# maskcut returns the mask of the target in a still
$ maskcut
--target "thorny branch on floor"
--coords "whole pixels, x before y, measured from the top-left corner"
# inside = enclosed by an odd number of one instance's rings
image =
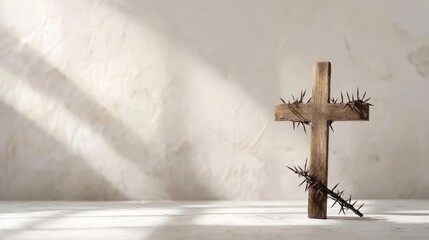
[[[360,217],[363,217],[363,214],[359,210],[363,207],[364,203],[357,208],[355,208],[356,200],[352,204],[351,194],[348,199],[341,198],[344,192],[337,189],[338,183],[331,189],[327,187],[320,181],[315,178],[307,168],[307,159],[303,168],[296,166],[291,167],[287,166],[288,168],[300,177],[304,177],[304,179],[299,186],[300,186],[306,183],[305,190],[306,192],[310,188],[314,188],[317,192],[317,196],[321,198],[327,195],[330,198],[335,201],[334,202],[331,207],[332,208],[337,202],[340,206],[339,215],[342,211],[345,215],[348,210],[352,211]]]

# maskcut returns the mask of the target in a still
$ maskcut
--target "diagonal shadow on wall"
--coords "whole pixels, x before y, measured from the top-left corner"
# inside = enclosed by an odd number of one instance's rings
[[[193,165],[184,159],[180,164],[182,171],[172,168],[170,164],[158,164],[159,160],[163,160],[155,152],[150,152],[145,145],[134,132],[108,110],[81,90],[66,76],[44,59],[42,54],[28,46],[20,43],[19,39],[2,28],[3,38],[0,42],[0,46],[3,51],[0,55],[0,63],[2,68],[12,73],[41,93],[52,98],[62,104],[70,112],[103,138],[115,152],[138,167],[141,173],[153,179],[158,179],[156,186],[150,186],[159,192],[167,194],[161,198],[178,199],[194,199],[196,195],[182,194],[177,184],[179,179],[185,179],[196,186],[204,199],[209,198],[215,198],[211,192],[201,183],[193,170]],[[112,197],[108,195],[95,195],[89,198],[94,200],[121,199],[127,198],[114,193]],[[69,153],[66,147],[57,142],[53,146],[59,146],[54,148],[49,148],[47,152],[61,149],[64,155]],[[153,199],[160,198],[149,193],[139,192],[142,199]],[[40,139],[38,143],[44,146],[50,146],[54,139]],[[75,168],[74,163],[63,162],[64,166],[58,165],[58,168]],[[84,192],[76,193],[76,199],[88,199],[87,197],[79,198],[79,194],[92,194]],[[61,198],[69,200],[73,198],[63,193]],[[56,174],[51,172],[44,172],[48,178]],[[79,161],[79,166],[83,168],[84,160]],[[73,192],[73,184],[66,188]],[[51,195],[46,191],[47,199],[52,199]],[[83,175],[76,173],[76,179]],[[131,184],[149,184],[136,182]],[[26,119],[27,125],[32,121]],[[49,137],[46,133],[39,135]],[[104,179],[105,184],[99,186],[109,185]],[[62,158],[59,153],[56,158]],[[5,180],[11,181],[11,178]]]
[[[33,88],[47,96],[51,97],[60,103],[69,111],[83,122],[95,132],[103,135],[104,139],[108,142],[111,148],[126,159],[138,163],[144,161],[148,161],[147,156],[147,150],[144,144],[140,141],[139,137],[120,120],[113,115],[110,111],[98,103],[83,91],[72,81],[60,71],[44,59],[42,54],[31,48],[30,46],[21,44],[18,38],[9,33],[7,37],[3,30],[3,49],[9,49],[5,57],[0,57],[0,63],[2,67],[28,83]],[[15,52],[14,49],[20,49]]]
[[[2,136],[7,135],[12,136],[7,143],[9,149],[13,149],[13,151],[2,151],[0,161],[0,166],[4,173],[0,177],[1,181],[0,196],[0,200],[94,200],[98,199],[121,200],[127,199],[127,197],[109,183],[95,170],[89,167],[86,160],[74,154],[59,142],[47,134],[29,119],[21,114],[4,102],[0,102],[0,110],[3,114],[1,118],[0,127],[2,130]],[[26,154],[20,153],[19,148],[26,148]],[[85,180],[80,176],[85,175]],[[34,153],[29,155],[27,152]]]
[[[8,71],[27,83],[33,88],[41,93],[54,99],[80,120],[84,122],[94,132],[103,136],[103,138],[115,152],[128,161],[133,162],[135,166],[138,166],[142,174],[151,175],[150,168],[145,168],[144,163],[149,161],[146,148],[144,144],[133,131],[126,126],[123,122],[81,90],[69,79],[57,69],[45,60],[40,53],[28,46],[20,43],[20,40],[7,30],[4,26],[2,29],[2,40],[0,44],[2,51],[0,59],[0,63],[2,68]],[[102,200],[109,199],[109,196],[100,196],[95,199]],[[120,199],[126,199],[123,195]],[[62,147],[66,153],[66,148]],[[87,193],[82,193],[83,197]]]

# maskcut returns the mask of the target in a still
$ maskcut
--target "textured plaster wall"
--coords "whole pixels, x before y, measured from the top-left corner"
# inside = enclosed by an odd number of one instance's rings
[[[273,109],[279,97],[287,98],[303,89],[311,90],[312,63],[326,59],[332,62],[332,96],[338,96],[341,90],[367,89],[375,107],[371,109],[370,122],[334,123],[335,132],[330,139],[329,180],[331,185],[338,182],[357,198],[429,198],[429,110],[427,97],[429,90],[429,1],[330,1],[218,0],[214,1],[182,0],[178,1],[98,0],[0,0],[0,200],[89,199],[284,199],[306,198],[302,188],[297,188],[298,180],[284,165],[303,164],[309,153],[309,138],[302,130],[293,131],[291,123],[273,121]]]

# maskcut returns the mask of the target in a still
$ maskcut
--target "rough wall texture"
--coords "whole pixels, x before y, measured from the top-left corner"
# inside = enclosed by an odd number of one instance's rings
[[[371,111],[370,122],[334,123],[335,134],[331,134],[330,145],[329,180],[331,184],[337,181],[357,198],[429,198],[429,109],[426,98],[429,88],[429,1],[329,1],[219,0],[215,1],[63,0],[52,1],[0,0],[0,200],[89,199],[270,199],[306,198],[295,176],[286,170],[285,164],[302,164],[309,153],[309,137],[301,131],[293,131],[290,123],[273,121],[273,110],[279,96],[287,98],[301,89],[311,89],[311,69],[314,61],[329,60],[333,64],[332,95],[338,97],[340,90],[367,89],[375,106]]]

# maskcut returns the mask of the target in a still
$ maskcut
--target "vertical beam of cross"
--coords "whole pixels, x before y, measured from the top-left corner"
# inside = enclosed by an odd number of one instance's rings
[[[329,62],[318,62],[314,64],[313,73],[313,84],[312,99],[310,103],[287,104],[277,104],[275,108],[275,121],[311,121],[311,137],[310,172],[315,178],[327,186],[328,174],[328,154],[329,134],[328,121],[366,120],[369,120],[369,104],[363,104],[358,105],[342,103],[330,103],[330,87],[331,65]],[[308,218],[314,218],[325,219],[327,211],[327,198],[326,194],[319,193],[314,188],[310,187],[308,199]]]
[[[326,112],[326,107],[329,102],[330,96],[330,86],[331,64],[328,62],[319,62],[314,64],[313,73],[313,89],[312,94],[313,104],[313,114],[311,122],[311,130],[310,167],[309,165],[310,172],[326,186],[327,186],[328,162],[328,152],[329,134],[328,123],[323,113]],[[327,200],[326,194],[317,193],[317,192],[314,188],[310,188],[308,198],[308,218],[326,218]]]

